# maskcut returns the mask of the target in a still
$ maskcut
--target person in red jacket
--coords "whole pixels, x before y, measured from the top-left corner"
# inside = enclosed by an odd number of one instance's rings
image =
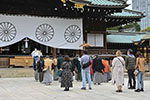
[[[91,76],[91,80],[93,80],[93,69],[92,68],[93,64],[93,60],[91,56],[91,61],[90,70]]]
[[[104,66],[104,72],[103,79],[104,77],[104,82],[107,82],[111,80],[111,70],[108,59],[106,58],[102,60],[102,62]]]

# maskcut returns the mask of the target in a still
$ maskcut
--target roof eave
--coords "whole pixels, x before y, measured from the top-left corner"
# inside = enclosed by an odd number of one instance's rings
[[[143,18],[143,16],[109,16],[107,17],[114,18]]]
[[[144,14],[142,12],[133,10],[128,9],[124,9],[125,11],[129,11],[142,14],[143,16]]]
[[[68,0],[73,3],[74,3],[87,4],[91,4],[91,2],[90,1],[86,1],[74,0]]]
[[[120,8],[122,9],[128,6],[126,5],[97,5],[91,4],[89,5],[89,4],[85,6],[88,6],[101,8]]]
[[[85,1],[77,0],[69,0],[70,2],[75,3],[86,4],[84,5],[92,7],[105,8],[116,8],[114,9],[118,8],[122,8],[121,9],[125,8],[129,6],[129,4],[117,5],[99,5],[93,4],[89,1]]]

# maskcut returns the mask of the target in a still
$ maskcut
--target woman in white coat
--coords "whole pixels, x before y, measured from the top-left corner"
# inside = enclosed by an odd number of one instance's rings
[[[116,92],[122,92],[122,86],[124,83],[124,66],[125,62],[123,57],[121,57],[121,52],[119,49],[116,53],[116,56],[118,56],[114,58],[112,62],[112,80],[113,84],[116,84],[118,89],[117,88]]]

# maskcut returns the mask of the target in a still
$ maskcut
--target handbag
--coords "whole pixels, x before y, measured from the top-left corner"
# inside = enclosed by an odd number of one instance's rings
[[[104,70],[101,70],[102,75],[104,75]]]
[[[78,70],[76,65],[74,70],[76,74],[77,72],[78,74]]]
[[[133,74],[137,76],[140,71],[139,72],[139,68],[137,67],[134,72],[135,73]],[[138,60],[138,65],[139,67],[139,58]]]
[[[87,63],[83,64],[83,67],[82,68],[84,69],[91,65],[91,62],[89,57],[89,61]]]
[[[138,68],[134,71],[134,75],[136,75],[137,76],[139,72],[139,68]]]
[[[63,70],[62,72],[62,70],[58,70],[57,75],[57,76],[61,77],[62,75]]]

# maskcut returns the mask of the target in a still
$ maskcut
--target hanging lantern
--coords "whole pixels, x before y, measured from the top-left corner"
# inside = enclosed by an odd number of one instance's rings
[[[135,41],[134,45],[138,45],[140,43],[136,42]]]
[[[28,42],[29,40],[27,38],[23,41],[25,41],[25,48],[28,48]]]
[[[142,45],[145,41],[146,40],[142,40],[140,44]],[[146,48],[145,47],[145,49],[146,49]]]
[[[59,54],[60,53],[60,49],[57,49],[57,53]]]
[[[67,0],[61,0],[61,2],[66,3]]]
[[[49,49],[48,51],[48,46],[46,46],[46,51],[47,55],[48,53]]]
[[[74,8],[82,8],[86,5],[85,4],[75,3],[74,6]]]

